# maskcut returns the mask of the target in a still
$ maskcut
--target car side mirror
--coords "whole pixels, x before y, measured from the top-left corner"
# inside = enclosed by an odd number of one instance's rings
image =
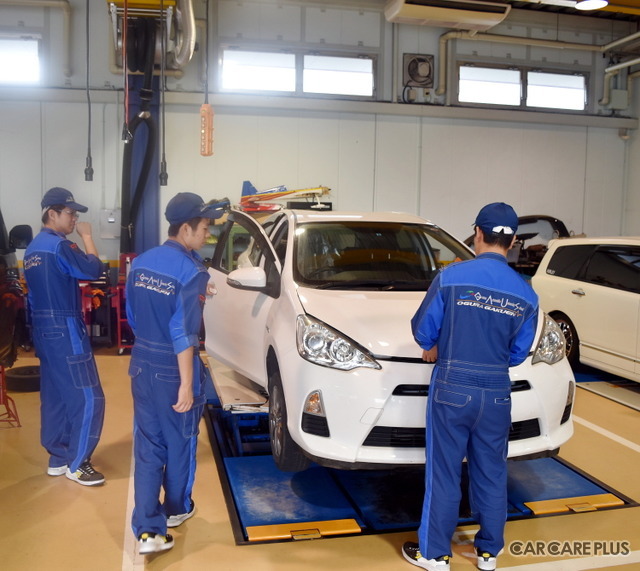
[[[9,244],[11,248],[18,249],[25,249],[29,245],[33,238],[32,228],[28,225],[17,225],[10,230],[9,237]]]
[[[229,273],[227,279],[227,283],[232,287],[240,289],[245,289],[261,291],[267,286],[267,279],[266,274],[263,268],[250,266],[252,267],[239,268]]]

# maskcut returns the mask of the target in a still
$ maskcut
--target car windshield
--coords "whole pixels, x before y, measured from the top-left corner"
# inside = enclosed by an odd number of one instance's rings
[[[311,287],[329,289],[373,289],[426,290],[439,269],[452,262],[472,258],[473,254],[454,238],[436,226],[390,222],[333,221],[305,223],[297,227],[294,251],[294,274],[297,282]]]

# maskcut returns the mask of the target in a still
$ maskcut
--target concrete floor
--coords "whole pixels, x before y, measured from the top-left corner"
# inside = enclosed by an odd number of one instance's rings
[[[404,541],[415,539],[415,534],[406,532],[281,543],[236,546],[234,540],[206,429],[202,423],[194,497],[198,510],[195,517],[173,531],[176,547],[165,553],[143,557],[135,553],[135,541],[129,526],[132,503],[131,469],[132,407],[127,369],[129,356],[103,349],[97,351],[97,361],[106,397],[106,417],[102,439],[93,457],[94,465],[107,476],[106,485],[94,488],[82,487],[63,477],[46,476],[47,456],[39,444],[39,393],[10,392],[16,404],[22,427],[0,429],[0,568],[4,571],[55,571],[69,568],[83,571],[208,569],[251,571],[334,569],[373,570],[412,569],[399,553]],[[640,569],[640,507],[507,522],[505,554],[498,559],[499,568],[525,571],[612,568],[623,570]],[[579,388],[574,409],[575,436],[561,449],[561,457],[635,501],[640,501],[640,412]],[[476,529],[475,525],[457,529],[452,571],[476,568],[469,541]],[[561,542],[566,554],[555,556],[514,556],[507,547],[517,541]],[[603,543],[612,545],[626,540],[630,553],[625,556],[578,556],[565,551],[576,542],[592,550]],[[32,353],[22,354],[15,366],[38,364]]]

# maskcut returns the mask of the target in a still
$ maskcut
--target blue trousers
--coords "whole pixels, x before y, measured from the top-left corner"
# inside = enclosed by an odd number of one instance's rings
[[[481,527],[475,537],[475,547],[496,555],[504,546],[504,529],[507,513],[507,469],[506,462],[511,412],[510,388],[492,389],[456,384],[438,379],[435,369],[428,398],[426,435],[425,496],[418,535],[421,553],[428,559],[451,554],[451,540],[458,521],[461,496],[461,475],[463,459],[467,458],[469,481],[469,498],[472,515]]]
[[[180,378],[176,357],[170,348],[162,348],[136,339],[129,370],[131,376],[134,405],[134,496],[135,506],[132,517],[132,529],[137,538],[144,532],[166,534],[167,516],[186,513],[190,510],[191,496],[196,470],[196,450],[199,425],[205,404],[204,381],[208,372],[197,355],[194,359],[194,403],[190,411],[183,413],[175,412],[172,407],[177,401]],[[162,489],[165,494],[162,502],[160,496]]]
[[[40,360],[41,442],[50,455],[49,467],[68,465],[72,473],[93,454],[101,435],[104,417],[105,401],[95,361],[82,317],[75,312],[51,311],[35,311],[33,317],[33,336],[36,353]]]

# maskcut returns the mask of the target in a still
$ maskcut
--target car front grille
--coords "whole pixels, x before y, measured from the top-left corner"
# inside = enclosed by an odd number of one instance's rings
[[[566,423],[569,419],[571,415],[572,405],[572,403],[570,403],[566,405],[561,419],[560,424],[562,424]]]
[[[383,447],[414,448],[425,448],[425,428],[388,427],[378,426],[372,429],[362,446]],[[510,441],[520,440],[535,437],[540,435],[540,427],[538,419],[531,419],[512,423],[510,430],[509,437]]]
[[[326,417],[307,413],[303,413],[302,418],[301,427],[304,432],[323,437],[330,437],[330,433]]]

